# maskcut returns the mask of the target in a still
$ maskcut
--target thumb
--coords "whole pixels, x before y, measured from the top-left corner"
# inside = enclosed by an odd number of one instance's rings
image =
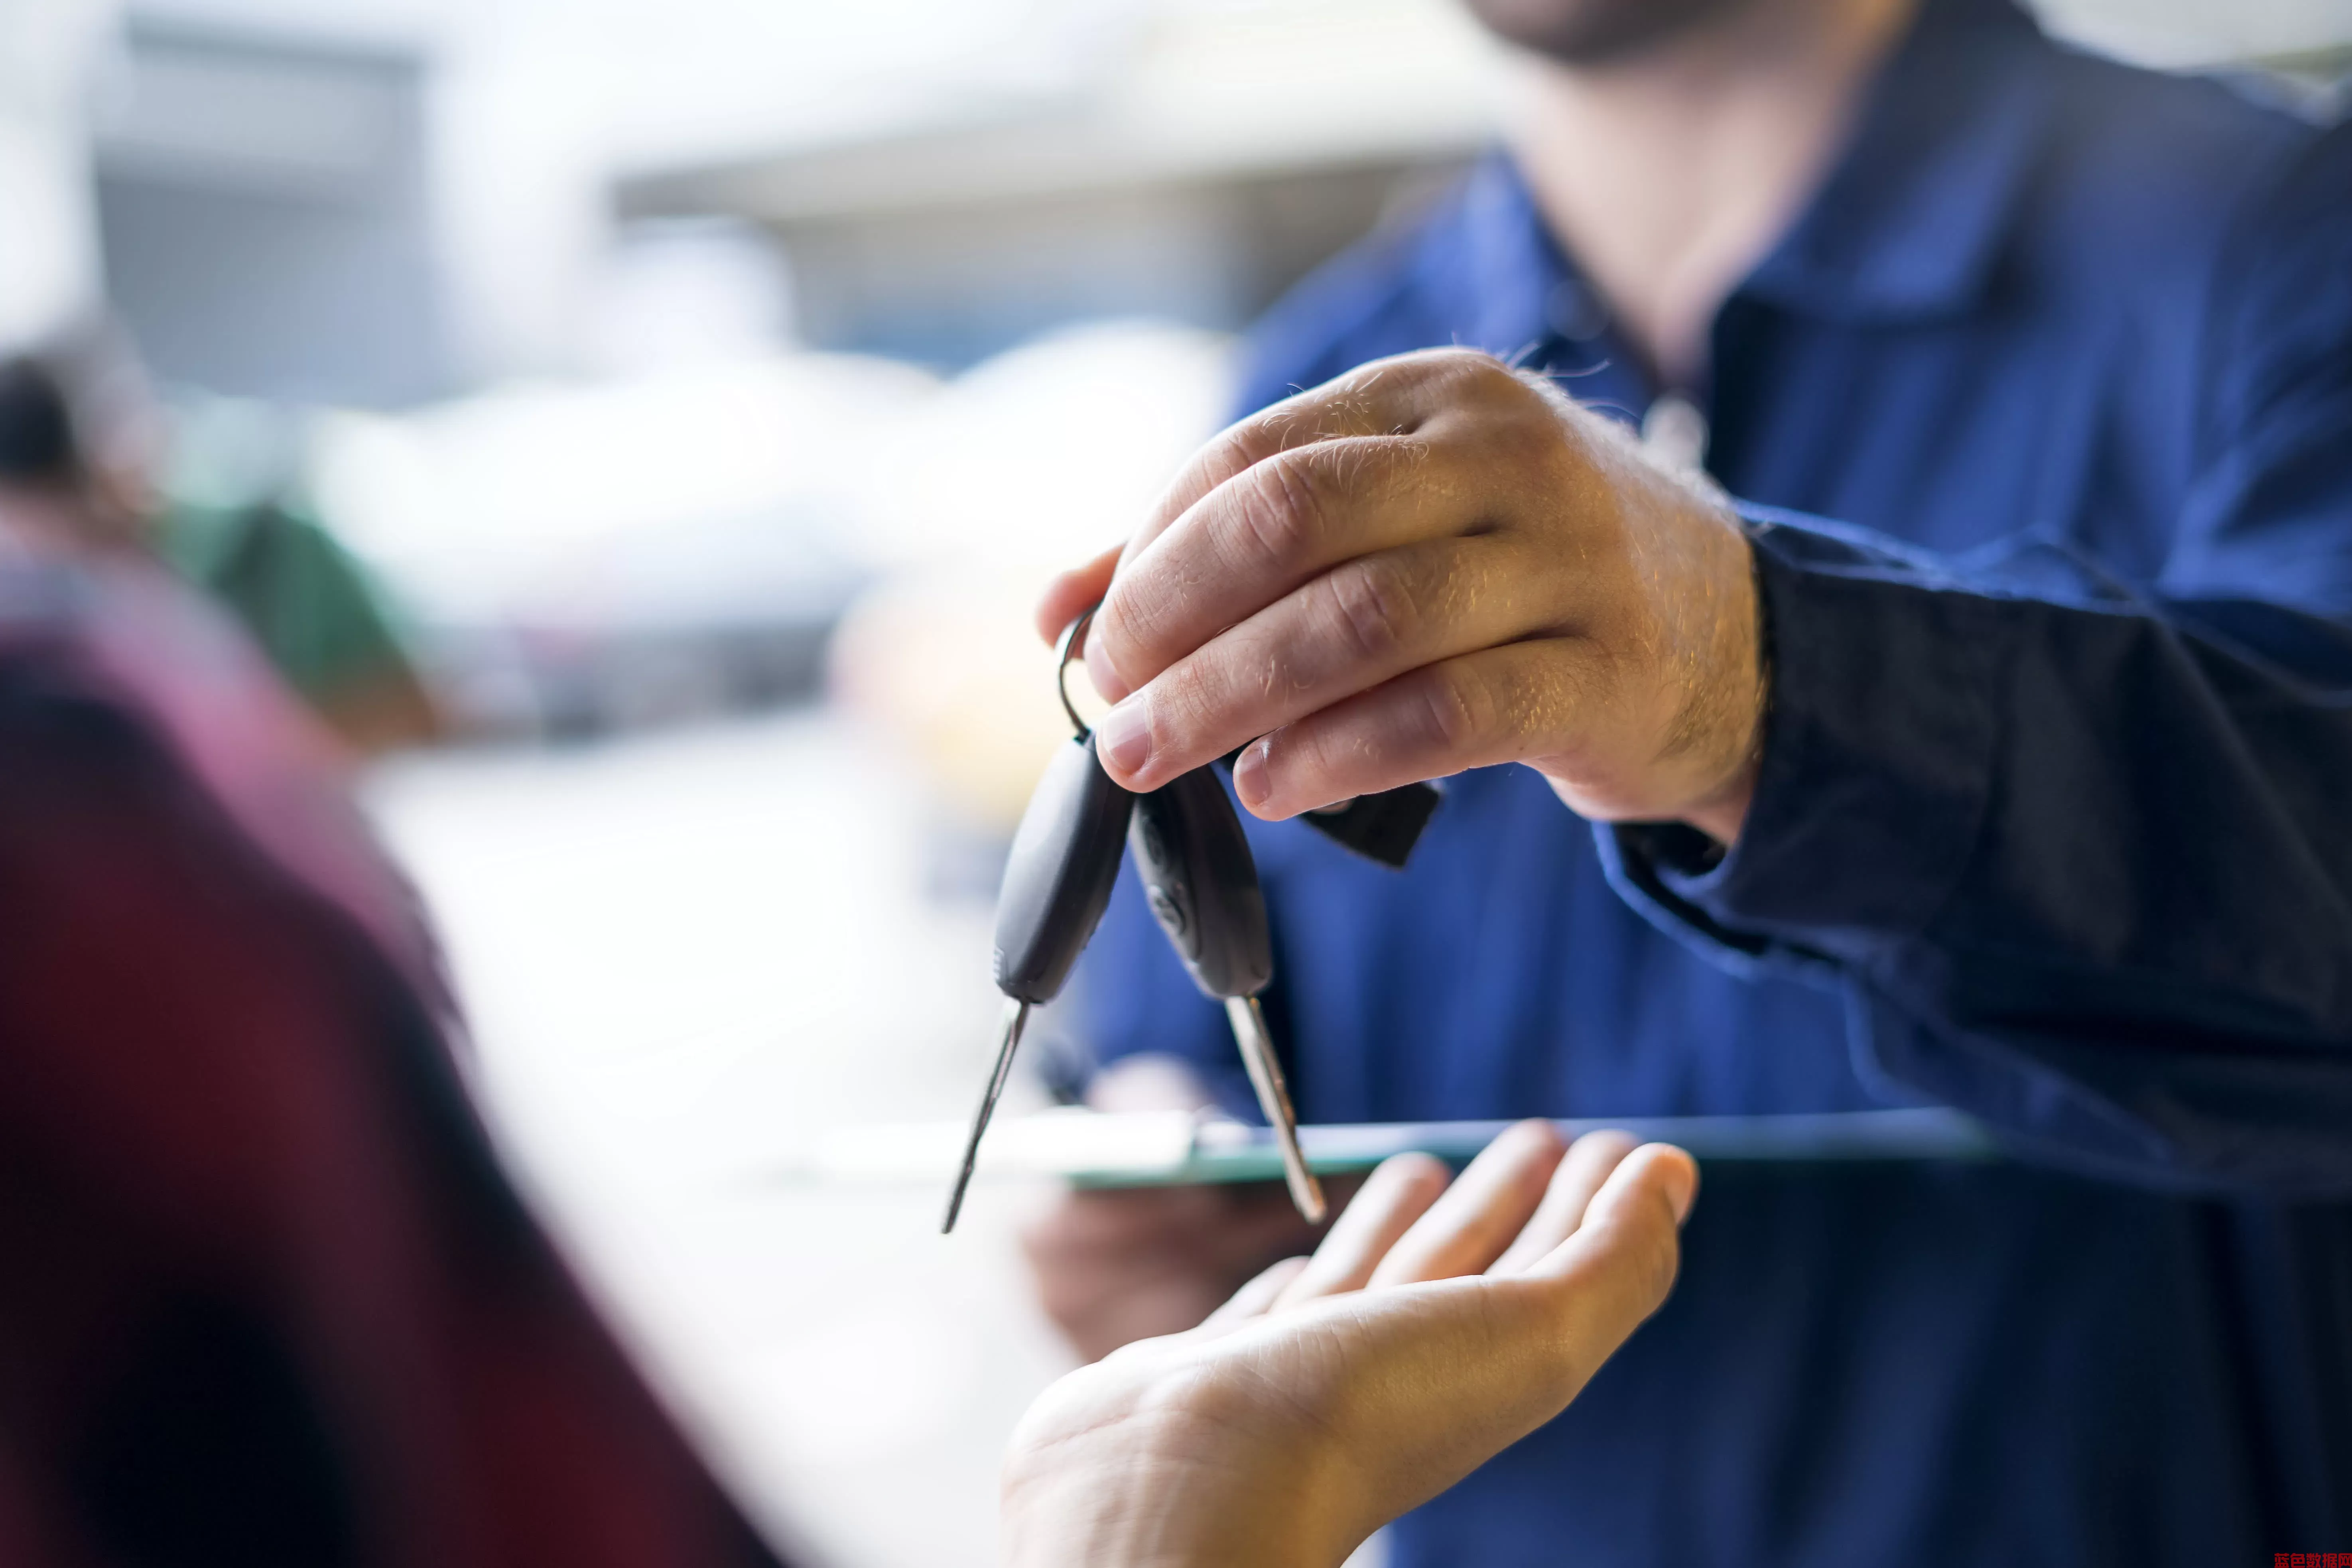
[[[1065,629],[1080,615],[1104,598],[1119,561],[1124,545],[1114,545],[1082,565],[1056,576],[1042,596],[1035,613],[1035,626],[1042,638],[1050,645],[1057,641]]]

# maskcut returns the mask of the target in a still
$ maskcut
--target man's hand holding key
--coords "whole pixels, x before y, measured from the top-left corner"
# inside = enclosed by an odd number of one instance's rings
[[[1118,705],[1095,726],[1105,768],[1126,788],[1146,790],[1237,748],[1235,792],[1255,816],[1276,819],[1413,781],[1515,760],[1544,772],[1571,807],[1599,820],[1685,820],[1727,844],[1737,837],[1754,788],[1764,689],[1750,552],[1728,509],[1701,485],[1654,465],[1618,427],[1482,353],[1434,350],[1374,363],[1237,424],[1199,453],[1132,540],[1058,580],[1039,610],[1049,637],[1099,598],[1086,656],[1095,685]]]

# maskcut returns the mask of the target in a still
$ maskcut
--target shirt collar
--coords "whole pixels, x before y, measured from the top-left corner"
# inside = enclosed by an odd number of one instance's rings
[[[2033,22],[2010,0],[1929,0],[1868,93],[1845,152],[1793,225],[1745,280],[1737,293],[1819,318],[1850,321],[1918,319],[1957,313],[1981,298],[2023,186],[2044,143],[2053,104],[2050,48]],[[1562,321],[1578,314],[1586,284],[1548,231],[1515,164],[1499,154],[1482,162],[1460,195],[1459,251],[1444,259],[1462,268],[1474,304],[1465,342],[1507,358],[1569,335]]]
[[[1483,160],[1461,191],[1460,226],[1441,226],[1431,233],[1440,253],[1432,258],[1442,271],[1459,271],[1458,289],[1447,292],[1470,303],[1465,343],[1512,361],[1538,348],[1554,334],[1549,308],[1562,288],[1580,288],[1580,281],[1542,220],[1522,177],[1509,158],[1498,153]],[[1448,231],[1459,232],[1459,252],[1449,256]]]
[[[1559,379],[1581,402],[1634,423],[1654,393],[1634,358],[1622,353],[1605,306],[1551,235],[1514,163],[1499,153],[1482,163],[1462,188],[1459,221],[1432,230],[1436,250],[1430,262],[1446,277],[1438,297],[1467,303],[1457,342]]]
[[[2053,56],[2034,23],[2010,0],[1927,0],[1909,34],[1879,72],[1843,156],[1799,218],[1738,292],[1816,316],[1852,321],[1914,319],[1957,313],[1981,298],[2024,185],[2044,143],[2055,97],[2048,68]]]

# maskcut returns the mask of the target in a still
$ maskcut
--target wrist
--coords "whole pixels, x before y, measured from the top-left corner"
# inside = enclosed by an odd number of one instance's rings
[[[1648,662],[1644,688],[1632,700],[1634,710],[1647,715],[1612,766],[1570,749],[1529,760],[1572,810],[1598,821],[1687,824],[1728,847],[1739,837],[1760,775],[1769,684],[1756,553],[1735,516],[1719,503],[1687,492],[1675,502],[1689,509],[1681,533],[1686,551],[1679,572],[1651,571],[1675,584],[1655,623],[1654,643],[1663,649]]]
[[[1735,519],[1727,519],[1729,528],[1717,579],[1726,584],[1711,661],[1717,673],[1693,698],[1678,729],[1685,735],[1706,735],[1709,765],[1698,775],[1704,781],[1672,816],[1728,847],[1739,837],[1759,776],[1769,683],[1760,589],[1754,550]]]
[[[1116,1391],[1107,1402],[1095,1388],[1055,1389],[1016,1433],[1003,1472],[1001,1508],[1003,1562],[1011,1568],[1338,1568],[1358,1542],[1346,1539],[1331,1475],[1314,1473],[1329,1439],[1303,1429],[1285,1436],[1260,1387],[1245,1387],[1193,1366],[1166,1370]],[[1082,1371],[1066,1384],[1122,1370],[1113,1362]]]

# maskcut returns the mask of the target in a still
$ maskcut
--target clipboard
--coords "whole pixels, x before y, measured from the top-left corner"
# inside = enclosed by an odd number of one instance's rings
[[[1108,1114],[1070,1106],[1005,1120],[990,1133],[976,1167],[978,1179],[1061,1179],[1081,1187],[1118,1188],[1281,1180],[1283,1163],[1270,1130],[1217,1115],[1181,1111]],[[1622,1130],[1644,1142],[1671,1142],[1705,1164],[1981,1162],[2000,1157],[1997,1144],[1979,1122],[1948,1108],[1916,1108],[1826,1113],[1557,1119],[1553,1123],[1566,1139],[1604,1129]],[[954,1173],[966,1130],[961,1122],[942,1121],[846,1128],[819,1138],[763,1173],[767,1180],[808,1186],[894,1186],[944,1183]],[[1362,1173],[1397,1153],[1421,1151],[1459,1166],[1513,1122],[1497,1120],[1301,1126],[1298,1137],[1309,1167],[1320,1177]]]

